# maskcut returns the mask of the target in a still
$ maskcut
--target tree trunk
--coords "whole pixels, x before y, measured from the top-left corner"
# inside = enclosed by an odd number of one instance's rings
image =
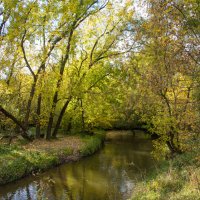
[[[46,139],[50,139],[51,137],[52,128],[55,112],[56,106],[58,99],[58,90],[57,90],[54,95],[53,102],[51,110],[49,117],[49,119],[47,128]],[[57,89],[59,88],[58,85],[60,83],[57,83]]]
[[[67,128],[66,132],[67,131],[68,133],[72,128],[72,121],[73,117],[71,115],[69,121]],[[77,101],[73,109],[75,111],[77,109],[78,105],[78,101]]]
[[[54,117],[52,112],[51,111],[49,118],[47,129],[46,138],[47,140],[51,138],[51,132],[52,128],[53,120]]]
[[[81,110],[81,114],[82,126],[82,130],[84,133],[85,129],[85,115],[83,106],[83,102],[81,98],[80,100]]]
[[[176,152],[173,146],[170,142],[171,141],[167,141],[166,143],[172,155],[173,154]]]
[[[34,81],[32,85],[31,90],[28,101],[26,109],[26,113],[24,121],[24,125],[28,130],[28,122],[31,110],[31,106],[32,102],[35,92],[36,85],[37,81],[38,77],[37,79],[38,76],[36,76],[35,78],[34,76]]]
[[[2,112],[5,116],[13,121],[16,125],[20,127],[22,131],[21,136],[26,139],[30,141],[31,141],[31,138],[28,136],[26,127],[24,127],[24,125],[15,117],[10,113],[7,111],[0,105],[0,112]]]
[[[58,130],[62,121],[63,117],[68,106],[71,100],[71,96],[65,103],[59,115],[55,128],[53,132],[52,137],[56,138],[55,137],[57,136]]]
[[[169,140],[166,142],[169,149],[172,154],[176,154],[174,153],[179,154],[183,152],[178,148],[179,147],[175,145],[174,142],[174,133],[171,132],[167,135],[169,135]]]
[[[36,138],[40,138],[41,132],[40,120],[41,108],[42,96],[41,92],[38,97],[37,106],[37,113],[36,128]]]

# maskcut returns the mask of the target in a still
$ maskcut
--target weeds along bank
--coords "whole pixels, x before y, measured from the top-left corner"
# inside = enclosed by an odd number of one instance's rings
[[[94,153],[101,148],[104,140],[104,134],[96,134],[92,136],[79,136],[81,135],[73,136],[68,136],[49,141],[43,140],[36,140],[31,143],[24,145],[20,145],[14,144],[10,146],[2,145],[0,147],[0,185],[8,183],[16,180],[21,178],[34,172],[40,172],[52,167],[63,163],[72,161],[76,161],[80,159],[85,156],[88,156]]]
[[[200,139],[194,141],[190,141],[191,148],[185,153],[177,156],[171,160],[166,161],[162,161],[160,166],[159,166],[149,175],[142,181],[136,184],[136,186],[134,189],[131,200],[163,200],[167,199],[174,200],[200,200],[200,143]]]

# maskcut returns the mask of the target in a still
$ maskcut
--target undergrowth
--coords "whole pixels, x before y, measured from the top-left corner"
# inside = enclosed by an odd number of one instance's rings
[[[200,148],[200,140],[190,141],[190,146],[195,148],[192,148],[186,152],[180,155],[178,155],[171,160],[166,161],[162,161],[160,166],[158,166],[156,170],[153,170],[151,174],[150,174],[142,181],[136,184],[135,188],[133,192],[131,200],[200,200],[200,154],[199,156]]]

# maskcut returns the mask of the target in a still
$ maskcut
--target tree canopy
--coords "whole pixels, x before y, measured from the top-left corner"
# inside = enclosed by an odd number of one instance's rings
[[[175,1],[171,0],[161,1],[145,0],[140,5],[137,1],[77,0],[65,0],[61,1],[55,0],[1,0],[0,5],[0,122],[0,132],[20,135],[27,139],[39,138],[44,135],[46,139],[57,137],[60,130],[66,133],[73,130],[77,131],[88,132],[95,128],[102,128],[106,129],[119,128],[133,129],[138,127],[147,129],[151,134],[155,134],[159,137],[155,142],[155,148],[165,153],[166,146],[172,153],[179,153],[187,149],[187,138],[199,136],[200,109],[199,105],[200,95],[199,82],[200,78],[199,57],[200,39],[199,35],[200,25],[200,12],[198,0],[189,0]],[[29,130],[34,126],[34,134]]]

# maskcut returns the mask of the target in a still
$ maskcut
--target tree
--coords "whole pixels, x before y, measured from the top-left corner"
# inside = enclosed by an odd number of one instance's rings
[[[82,121],[84,125],[84,114],[83,110],[85,97],[89,92],[93,88],[106,77],[109,72],[104,71],[103,66],[108,64],[110,59],[124,54],[131,49],[128,45],[126,49],[120,49],[119,44],[127,24],[127,19],[132,17],[131,13],[122,20],[121,15],[129,9],[128,5],[123,8],[115,9],[111,3],[90,0],[86,1],[61,1],[50,1],[18,1],[9,4],[12,8],[9,17],[7,26],[3,25],[6,33],[4,39],[2,55],[8,59],[1,60],[2,71],[2,84],[7,83],[8,90],[13,90],[7,95],[3,95],[1,106],[2,108],[1,112],[10,113],[7,117],[13,119],[12,114],[17,120],[13,120],[19,127],[19,121],[23,126],[24,132],[28,132],[30,124],[36,126],[36,137],[40,137],[40,130],[47,127],[46,138],[56,137],[59,128],[66,111],[68,107],[73,100],[78,99],[82,108]],[[5,10],[7,10],[7,2],[5,1],[2,5]],[[88,80],[92,80],[89,85],[87,83]],[[12,98],[12,107],[9,106]],[[103,29],[98,29],[99,25]],[[112,17],[115,13],[115,19]],[[101,17],[102,21],[98,21]],[[93,76],[98,78],[92,78]]]
[[[194,91],[197,86],[197,84],[194,78],[199,66],[197,60],[197,51],[198,40],[199,40],[192,27],[188,26],[187,18],[185,12],[189,15],[194,16],[193,13],[184,10],[184,3],[180,2],[176,4],[172,1],[158,2],[152,1],[148,1],[149,5],[149,17],[144,22],[138,34],[142,33],[143,37],[139,37],[144,41],[139,41],[143,46],[142,50],[135,56],[139,61],[139,66],[136,66],[140,78],[139,87],[141,91],[140,96],[140,101],[136,107],[143,122],[147,124],[148,131],[158,134],[159,138],[156,142],[157,149],[163,148],[165,143],[166,143],[172,153],[181,153],[185,148],[185,138],[193,137],[193,133],[197,132],[196,125],[199,120],[198,114],[196,108],[197,102],[193,97]],[[185,2],[185,4],[189,4],[191,8],[196,8],[196,2],[192,1]]]

